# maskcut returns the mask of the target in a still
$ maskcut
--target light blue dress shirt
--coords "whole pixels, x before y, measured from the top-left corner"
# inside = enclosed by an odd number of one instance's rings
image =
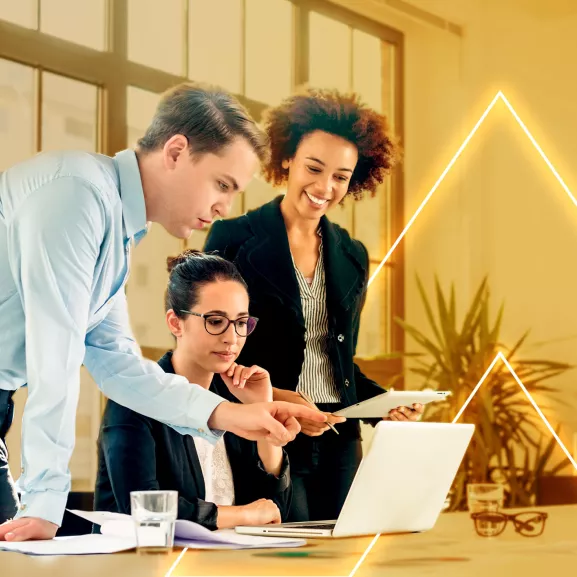
[[[146,214],[143,190],[135,151],[125,150],[112,157],[82,152],[42,153],[0,174],[0,389],[15,390],[27,384],[29,396],[24,410],[22,438],[22,470],[16,486],[22,493],[19,516],[40,517],[60,525],[70,487],[69,462],[75,441],[75,426],[81,364],[85,365],[104,394],[118,403],[174,427],[179,432],[216,441],[223,432],[210,430],[207,421],[222,398],[179,376],[164,373],[157,363],[143,358],[130,330],[124,287],[129,273],[131,248],[146,234]]]

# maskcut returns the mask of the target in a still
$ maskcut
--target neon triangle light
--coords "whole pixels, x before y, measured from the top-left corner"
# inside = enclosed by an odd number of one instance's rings
[[[368,285],[370,285],[388,260],[424,208],[473,137],[497,102],[501,100],[506,106],[532,144],[553,174],[572,202],[577,208],[577,200],[535,139],[507,99],[502,91],[498,91],[477,122],[437,180],[409,221],[399,236],[395,241],[369,280]],[[502,360],[531,403],[561,448],[577,471],[577,463],[553,429],[544,415],[503,354],[499,352],[453,421],[454,424],[461,415],[491,371],[498,360]],[[377,534],[370,544],[359,561],[348,576],[353,577],[381,535]]]
[[[551,171],[572,202],[577,208],[577,200],[555,168],[545,154],[540,146],[516,112],[503,93],[499,91],[485,110],[442,173],[391,247],[369,280],[369,286],[383,267],[415,221],[444,179],[457,160],[461,155],[488,115],[498,101],[501,100],[506,106],[521,128]]]
[[[577,463],[573,457],[566,448],[533,398],[516,373],[511,365],[502,352],[498,352],[494,359],[459,411],[451,423],[456,423],[459,419],[473,398],[487,378],[499,360],[504,363],[508,370],[529,400],[533,407],[561,448],[573,466],[577,469]]]
[[[444,179],[482,124],[497,102],[501,100],[506,106],[521,128],[551,171],[572,202],[577,208],[577,200],[535,139],[505,96],[502,91],[499,91],[485,110],[473,128],[469,133],[455,154],[411,218],[399,236],[393,244],[369,280],[369,286],[375,278],[422,211]],[[499,358],[503,361],[545,424],[577,471],[577,463],[553,429],[505,357],[499,352],[483,377],[477,385],[455,418],[454,423],[458,419],[494,366]]]

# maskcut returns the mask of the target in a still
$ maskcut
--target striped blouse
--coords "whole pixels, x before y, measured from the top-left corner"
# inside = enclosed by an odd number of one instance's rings
[[[337,403],[341,401],[340,395],[336,387],[333,369],[327,353],[328,321],[326,302],[326,293],[325,274],[322,247],[322,237],[319,229],[321,240],[318,259],[313,279],[306,279],[292,258],[300,291],[301,303],[306,327],[304,360],[297,389],[308,395],[314,403]]]

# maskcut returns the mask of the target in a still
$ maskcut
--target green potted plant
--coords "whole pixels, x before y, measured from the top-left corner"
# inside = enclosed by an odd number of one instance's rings
[[[490,296],[486,278],[481,282],[460,326],[457,320],[455,290],[452,284],[448,299],[435,278],[436,316],[418,275],[417,284],[428,322],[431,336],[400,319],[394,319],[421,349],[417,352],[393,353],[385,358],[404,357],[406,365],[404,370],[417,375],[422,381],[422,389],[449,390],[453,394],[445,401],[427,405],[423,418],[430,421],[452,422],[499,352],[505,357],[530,394],[549,395],[556,391],[544,382],[573,368],[570,364],[538,359],[527,360],[518,358],[519,351],[527,339],[528,331],[510,348],[500,342],[500,332],[503,316],[503,304],[499,309],[494,320],[490,321]],[[568,458],[552,466],[551,461],[556,442],[528,399],[503,362],[498,361],[458,421],[476,424],[476,431],[457,474],[450,495],[448,510],[466,510],[466,484],[474,482],[499,482],[505,485],[505,506],[528,506],[534,504],[538,479],[545,474],[555,474],[569,464]],[[395,380],[403,377],[404,372],[395,376],[389,386],[394,386]]]

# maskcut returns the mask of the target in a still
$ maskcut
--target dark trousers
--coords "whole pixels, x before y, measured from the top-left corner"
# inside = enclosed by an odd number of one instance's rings
[[[348,421],[340,425],[336,425],[339,435],[330,429],[318,437],[311,437],[300,433],[294,441],[285,447],[289,456],[293,489],[293,494],[288,521],[295,522],[326,520],[337,520],[362,458],[362,449],[358,423],[354,421]],[[321,410],[331,412],[341,407],[319,404]]]
[[[14,411],[14,406],[12,398],[14,392],[0,390],[0,523],[13,518],[18,509],[18,498],[15,486],[8,464],[8,454],[5,442],[5,438],[11,425]]]

